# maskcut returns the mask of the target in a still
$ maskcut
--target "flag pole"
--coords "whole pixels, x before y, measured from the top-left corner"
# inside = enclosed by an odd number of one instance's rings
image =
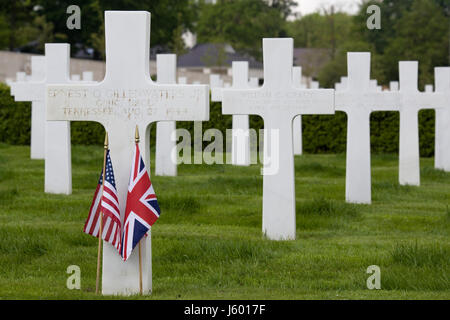
[[[96,287],[96,294],[98,294],[99,290],[100,269],[101,257],[101,253],[102,235],[103,231],[102,227],[103,219],[103,213],[101,205],[103,194],[105,179],[106,163],[106,159],[108,148],[108,133],[106,132],[105,134],[104,149],[103,168],[102,173],[102,177],[101,196],[99,206],[100,204],[100,223],[99,228],[98,247],[97,266]]]
[[[142,278],[142,262],[141,247],[141,243],[142,239],[141,239],[138,244],[139,263],[139,285],[140,295],[144,294],[143,293]],[[136,124],[135,135],[135,143],[138,144],[140,139],[139,136],[138,126]]]

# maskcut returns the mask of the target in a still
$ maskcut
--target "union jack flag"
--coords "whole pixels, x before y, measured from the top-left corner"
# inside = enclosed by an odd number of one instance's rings
[[[121,254],[123,260],[126,261],[134,248],[160,216],[160,210],[154,190],[140,152],[138,144],[136,143],[134,152],[130,178],[129,182],[125,214],[124,219],[124,228],[122,237]]]
[[[89,214],[84,227],[84,232],[93,236],[98,237],[100,228],[100,212],[103,211],[102,230],[102,239],[111,244],[120,252],[121,223],[120,216],[119,205],[112,164],[109,151],[108,149],[106,159],[105,181],[104,185],[103,192],[101,195],[101,191],[103,179],[103,169],[101,173],[90,209]]]

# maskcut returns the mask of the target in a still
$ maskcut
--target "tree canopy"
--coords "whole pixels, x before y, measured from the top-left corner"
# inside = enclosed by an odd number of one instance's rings
[[[321,85],[330,87],[346,73],[346,52],[351,51],[370,51],[372,55],[372,77],[385,84],[398,78],[398,60],[418,60],[420,68],[420,86],[432,82],[434,66],[450,65],[449,39],[450,35],[450,0],[364,0],[355,16],[336,10],[333,6],[325,7],[319,12],[301,16],[292,15],[298,2],[292,0],[217,0],[215,4],[201,0],[4,0],[0,4],[0,49],[24,51],[42,53],[46,42],[69,42],[73,50],[92,48],[96,58],[101,59],[104,53],[104,10],[146,10],[152,13],[151,46],[179,54],[185,50],[182,35],[188,30],[196,34],[198,43],[230,44],[235,50],[261,58],[261,39],[265,37],[293,37],[296,47],[329,49],[330,59],[318,76]],[[66,25],[67,17],[66,8],[74,3],[81,8],[81,30],[69,30]],[[381,8],[381,29],[368,30],[366,23],[369,16],[365,10],[374,3]]]

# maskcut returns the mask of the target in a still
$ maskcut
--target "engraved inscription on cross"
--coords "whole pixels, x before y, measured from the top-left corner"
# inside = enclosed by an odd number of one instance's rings
[[[295,189],[293,143],[293,129],[292,125],[294,117],[300,114],[334,114],[334,89],[301,90],[295,87],[292,81],[293,49],[293,39],[289,38],[282,39],[263,39],[264,83],[261,88],[240,89],[228,88],[222,90],[222,109],[224,114],[250,114],[262,116],[264,123],[264,139],[265,143],[264,158],[265,166],[268,162],[268,155],[272,154],[271,158],[278,157],[278,169],[271,172],[263,168],[263,233],[270,239],[280,240],[287,239],[295,239],[296,224],[295,219]],[[279,149],[277,154],[266,149]]]
[[[70,121],[56,121],[50,123],[46,121],[45,126],[45,192],[49,193],[64,194],[71,194],[72,190],[71,155],[70,132]],[[33,80],[22,83],[18,83],[14,88],[14,93],[16,101],[31,101],[44,103],[46,90],[46,85],[52,83],[69,83],[70,51],[70,44],[46,44],[45,49],[46,69],[45,78],[40,81]]]
[[[139,136],[145,136],[146,127],[151,123],[158,121],[188,121],[195,120],[204,121],[209,119],[209,100],[208,87],[204,85],[157,84],[150,79],[149,67],[150,29],[150,13],[143,11],[105,11],[106,71],[104,81],[92,84],[80,84],[52,85],[47,87],[47,120],[66,120],[93,121],[101,123],[107,131],[109,136],[111,159],[113,163],[121,217],[123,221],[134,142],[135,126],[139,125]],[[102,294],[132,294],[139,293],[139,255],[134,251],[125,264],[114,247],[105,242],[103,249]],[[151,232],[141,241],[142,260],[143,292],[149,293],[152,287],[151,266]],[[159,188],[155,187],[157,194]]]
[[[335,98],[336,110],[344,111],[347,115],[346,183],[346,202],[371,204],[371,172],[370,149],[370,114],[374,111],[398,111],[399,99],[398,93],[394,92],[376,92],[370,84],[370,53],[366,52],[349,52],[347,55],[347,67],[348,71],[347,84],[346,88],[341,91],[337,91]]]

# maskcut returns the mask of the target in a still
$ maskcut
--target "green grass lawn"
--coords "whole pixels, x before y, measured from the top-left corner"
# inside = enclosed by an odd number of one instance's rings
[[[296,157],[297,240],[277,242],[262,237],[262,178],[258,164],[247,168],[224,165],[179,165],[178,177],[151,177],[163,213],[152,230],[153,268],[153,294],[148,299],[450,299],[450,210],[450,174],[433,169],[433,159],[421,159],[422,187],[398,186],[398,163],[396,155],[377,155],[372,157],[372,205],[354,205],[345,203],[345,155],[306,155]],[[96,299],[95,288],[97,240],[82,231],[102,165],[102,147],[73,146],[73,194],[69,196],[44,194],[44,161],[29,160],[29,147],[0,144],[0,299]],[[81,269],[81,290],[69,290],[66,286],[68,265],[78,265]],[[381,269],[381,290],[368,290],[366,268],[377,264]]]

